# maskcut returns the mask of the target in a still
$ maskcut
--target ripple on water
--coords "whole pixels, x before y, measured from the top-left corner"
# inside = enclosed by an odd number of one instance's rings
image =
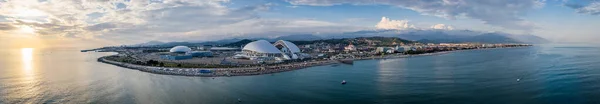
[[[356,61],[354,65],[320,66],[287,72],[266,75],[250,76],[206,78],[198,77],[185,77],[153,74],[130,70],[100,63],[68,63],[82,65],[77,67],[59,67],[50,67],[42,65],[58,66],[49,62],[36,67],[46,73],[29,74],[34,77],[21,76],[21,73],[0,73],[0,103],[237,103],[237,98],[242,99],[243,103],[492,103],[496,102],[509,103],[570,103],[565,101],[572,100],[576,103],[599,103],[600,75],[598,54],[600,50],[587,50],[590,48],[545,48],[524,48],[470,51],[455,52],[437,56],[403,58],[397,59]],[[75,62],[95,59],[95,57],[85,56],[93,59],[75,59],[78,57],[66,57],[53,60],[58,61]],[[341,80],[345,80],[349,83],[345,85],[339,84]],[[64,55],[78,54],[78,50]],[[65,76],[65,78],[55,78],[58,76]]]

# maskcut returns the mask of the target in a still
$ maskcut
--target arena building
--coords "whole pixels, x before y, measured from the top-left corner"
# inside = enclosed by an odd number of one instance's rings
[[[288,41],[280,40],[272,44],[269,42],[265,40],[259,40],[246,44],[242,49],[242,53],[235,56],[238,57],[248,58],[252,60],[259,59],[273,60],[271,59],[278,60],[286,60],[299,59],[301,54],[300,50],[295,44]]]
[[[162,59],[171,60],[180,60],[191,59],[194,57],[211,57],[213,56],[212,52],[208,51],[192,51],[192,49],[186,46],[176,46],[172,48],[171,48],[169,52],[170,53],[163,53],[161,56]]]

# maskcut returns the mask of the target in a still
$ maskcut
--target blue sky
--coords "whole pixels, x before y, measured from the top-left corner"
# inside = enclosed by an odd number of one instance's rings
[[[154,40],[165,41],[205,41],[239,37],[271,37],[296,34],[306,34],[339,33],[366,30],[384,29],[411,30],[445,29],[450,30],[469,30],[487,32],[502,32],[520,35],[534,35],[557,41],[578,42],[594,42],[600,38],[596,28],[600,26],[600,1],[594,0],[123,0],[101,1],[73,0],[6,0],[0,2],[0,35],[0,39],[8,40],[26,37],[50,40],[70,40],[103,41],[110,43],[137,43]]]

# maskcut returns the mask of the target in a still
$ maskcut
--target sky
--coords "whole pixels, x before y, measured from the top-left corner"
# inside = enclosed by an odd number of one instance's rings
[[[600,26],[600,0],[0,0],[0,46],[26,47],[45,46],[68,46],[91,45],[95,46],[140,43],[150,41],[207,41],[240,37],[272,37],[296,34],[324,34],[350,32],[365,30],[388,29],[395,29],[399,30],[416,29],[469,30],[488,32],[502,32],[521,35],[536,35],[553,41],[570,42],[596,42],[600,37],[597,31]]]

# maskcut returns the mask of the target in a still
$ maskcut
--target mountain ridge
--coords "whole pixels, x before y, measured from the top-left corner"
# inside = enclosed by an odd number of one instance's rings
[[[516,35],[499,32],[483,32],[467,30],[361,30],[363,31],[350,32],[346,32],[338,34],[329,34],[320,36],[311,34],[303,34],[285,35],[272,38],[259,37],[251,38],[245,38],[241,37],[214,41],[194,42],[169,42],[151,41],[144,43],[126,46],[161,46],[165,47],[181,45],[192,46],[213,45],[220,46],[218,45],[234,46],[232,45],[227,45],[244,40],[266,40],[272,42],[279,40],[298,41],[309,41],[329,39],[342,39],[347,38],[370,37],[392,37],[424,43],[463,43],[467,42],[486,43],[526,43],[530,44],[545,43],[551,42],[543,38],[533,35]]]

